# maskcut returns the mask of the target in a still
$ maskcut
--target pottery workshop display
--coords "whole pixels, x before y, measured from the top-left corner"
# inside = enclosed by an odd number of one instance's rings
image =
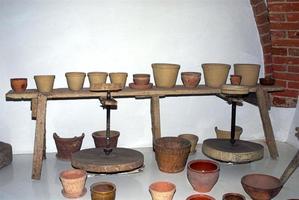
[[[242,76],[241,85],[250,86],[255,86],[257,83],[259,75],[260,67],[260,65],[256,64],[234,64],[234,74]]]
[[[152,200],[172,200],[176,190],[176,185],[170,182],[164,181],[158,181],[160,182],[155,182],[150,185],[149,188],[150,193],[152,198]]]
[[[77,198],[83,196],[87,191],[86,187],[85,189],[85,184],[87,176],[87,174],[84,170],[74,169],[69,169],[71,170],[66,170],[61,172],[59,177],[63,187],[62,193],[65,197],[70,198]]]
[[[231,66],[227,64],[213,63],[204,63],[206,64],[202,64],[203,72],[204,73],[205,85],[209,87],[215,88],[219,88],[224,84],[226,84],[227,79],[229,71],[231,67]]]
[[[201,73],[199,72],[182,72],[181,75],[181,79],[183,83],[184,86],[188,88],[194,88],[198,86],[201,79]]]
[[[196,151],[197,144],[198,140],[199,139],[197,135],[191,134],[181,134],[177,137],[180,137],[188,140],[191,144],[190,150],[190,154],[194,154]]]
[[[97,84],[106,83],[107,78],[108,74],[107,72],[88,72],[87,74],[90,85],[90,88],[93,84]]]
[[[115,200],[116,196],[116,188],[115,184],[114,184],[110,182],[99,182],[92,184],[90,187],[91,199],[94,200]]]
[[[196,194],[192,195],[186,198],[186,200],[216,200],[216,199],[208,195],[202,194]]]
[[[155,83],[156,87],[166,88],[170,88],[175,87],[178,74],[180,67],[181,66],[177,64],[161,63],[153,63],[152,66],[154,78]]]
[[[113,72],[109,73],[110,82],[113,84],[120,84],[121,86],[121,88],[123,88],[127,85],[126,84],[128,73],[124,72]]]
[[[10,79],[11,88],[12,88],[14,92],[18,93],[23,92],[26,90],[27,86],[27,78],[14,78]]]
[[[104,131],[97,131],[92,133],[92,135],[96,148],[102,148],[106,147],[106,130],[102,130]],[[110,130],[110,147],[114,148],[117,147],[118,139],[120,135],[120,131]]]
[[[51,92],[53,89],[55,77],[55,75],[35,75],[34,78],[36,85],[38,91],[41,92],[48,93],[46,92]]]
[[[82,89],[84,84],[85,76],[86,78],[86,73],[84,72],[69,72],[65,73],[65,76],[67,80],[67,84],[69,89],[73,91],[78,91]]]
[[[153,84],[151,83],[150,82],[150,74],[133,74],[133,83],[130,83],[129,86],[130,88],[135,89],[148,89],[152,88]]]

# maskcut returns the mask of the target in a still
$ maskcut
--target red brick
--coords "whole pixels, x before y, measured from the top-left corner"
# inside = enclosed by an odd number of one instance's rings
[[[287,48],[272,48],[272,54],[275,55],[279,55],[286,56],[287,54]]]
[[[273,64],[285,64],[294,65],[299,64],[299,57],[284,57],[272,56],[272,60]]]
[[[273,71],[287,71],[287,66],[279,65],[273,65],[272,67]]]
[[[275,30],[295,30],[299,29],[299,23],[295,22],[274,22],[272,23],[271,24],[271,31],[272,29]]]
[[[288,82],[287,87],[293,89],[299,89],[299,82]]]
[[[299,21],[299,13],[287,13],[286,15],[287,21]]]
[[[293,66],[288,66],[288,72],[299,73],[299,65],[295,66],[297,65]]]
[[[272,101],[272,105],[277,107],[281,107],[296,108],[297,102],[297,97],[294,98],[290,97],[280,97],[274,96],[276,95],[272,93],[270,96],[271,96]]]
[[[271,64],[267,65],[264,66],[264,71],[266,75],[272,75],[272,70],[273,72]]]
[[[255,17],[256,24],[263,24],[267,22],[269,22],[268,13],[269,12],[265,12],[260,15],[256,16]]]
[[[286,87],[287,85],[287,81],[283,80],[280,80],[276,79],[275,81],[275,85],[283,87]]]
[[[284,2],[286,3],[269,3],[268,7],[270,12],[294,12],[299,11],[299,3],[290,3]]]
[[[288,49],[288,55],[293,56],[299,56],[299,48],[295,49],[296,48],[292,48]]]
[[[270,15],[269,13],[269,18],[271,22],[276,21],[281,22],[285,21],[286,17],[285,18],[285,14],[277,13],[271,13]]]
[[[298,97],[299,92],[296,90],[285,89],[284,91],[280,92],[275,92],[276,97],[277,96],[292,97]]]
[[[295,38],[299,39],[299,31],[288,31],[288,38]]]
[[[268,54],[264,54],[264,63],[267,64],[272,64],[272,54],[270,53]]]
[[[271,32],[270,31],[270,23],[266,23],[262,25],[257,25],[257,26],[259,33],[259,34],[263,34]]]
[[[261,38],[261,44],[264,45],[262,44],[267,44],[271,43],[271,39],[270,34],[265,34],[267,35],[261,36],[260,40]]]
[[[263,44],[262,46],[263,52],[264,54],[268,54],[272,52],[272,44],[270,43],[268,44]]]
[[[286,2],[286,0],[268,0],[269,3],[274,2]]]
[[[299,81],[299,78],[298,74],[294,73],[278,72],[273,72],[273,78],[278,79],[284,80]]]
[[[273,98],[272,102],[274,106],[283,106],[283,108],[286,103],[286,98],[282,97],[275,97],[277,96],[273,97]]]
[[[262,2],[260,3],[259,3],[252,7],[253,9],[254,15],[256,16],[261,14],[265,12],[266,10],[267,12],[267,7],[265,3],[266,2]]]
[[[281,46],[292,47],[299,47],[299,40],[297,39],[274,39],[276,40],[272,40],[272,45],[275,46],[279,46],[283,47]]]
[[[272,31],[271,29],[271,38],[274,39],[282,38],[286,38],[286,31]]]
[[[254,6],[262,2],[264,2],[264,0],[250,0],[251,5]]]

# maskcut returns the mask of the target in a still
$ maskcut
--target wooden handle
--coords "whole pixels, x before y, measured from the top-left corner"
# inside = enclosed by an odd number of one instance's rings
[[[286,182],[297,168],[299,165],[299,149],[296,154],[292,160],[289,164],[280,178],[281,183],[283,186]]]

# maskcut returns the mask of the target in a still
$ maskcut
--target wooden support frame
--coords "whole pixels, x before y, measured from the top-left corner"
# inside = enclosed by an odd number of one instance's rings
[[[159,96],[152,96],[151,99],[151,113],[152,131],[152,139],[154,143],[155,139],[160,138],[161,136],[160,116],[160,107]]]

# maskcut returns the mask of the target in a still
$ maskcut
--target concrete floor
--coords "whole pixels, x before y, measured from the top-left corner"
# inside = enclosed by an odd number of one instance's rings
[[[69,162],[57,160],[54,153],[49,153],[43,164],[41,181],[31,180],[32,154],[20,155],[14,155],[14,159],[12,164],[0,170],[0,200],[23,199],[36,199],[40,200],[49,199],[54,200],[65,199],[60,192],[62,188],[58,176],[59,172],[72,167]],[[109,181],[114,183],[117,187],[117,200],[147,200],[151,199],[150,195],[148,191],[148,186],[153,182],[160,180],[164,180],[172,182],[176,184],[177,190],[174,196],[173,200],[182,200],[192,194],[196,194],[189,183],[186,176],[186,169],[182,172],[174,174],[163,173],[159,171],[151,148],[142,148],[138,150],[144,154],[145,160],[145,167],[143,171],[138,173],[132,174],[104,175],[99,175],[89,174],[86,184],[88,191],[81,199],[91,199],[89,190],[90,184],[100,181]],[[278,147],[280,155],[279,160],[270,160],[267,148],[265,148],[265,154],[264,159],[248,164],[234,165],[221,163],[221,168],[219,180],[214,187],[211,192],[207,193],[216,199],[221,200],[224,193],[231,192],[242,193],[247,199],[251,199],[244,191],[239,181],[243,175],[250,173],[264,173],[279,177],[297,151],[293,146],[285,143],[278,143]],[[297,170],[285,185],[275,200],[299,199],[299,170]],[[201,145],[198,145],[198,151],[193,155],[189,156],[189,160],[198,159],[207,159],[201,152]]]

